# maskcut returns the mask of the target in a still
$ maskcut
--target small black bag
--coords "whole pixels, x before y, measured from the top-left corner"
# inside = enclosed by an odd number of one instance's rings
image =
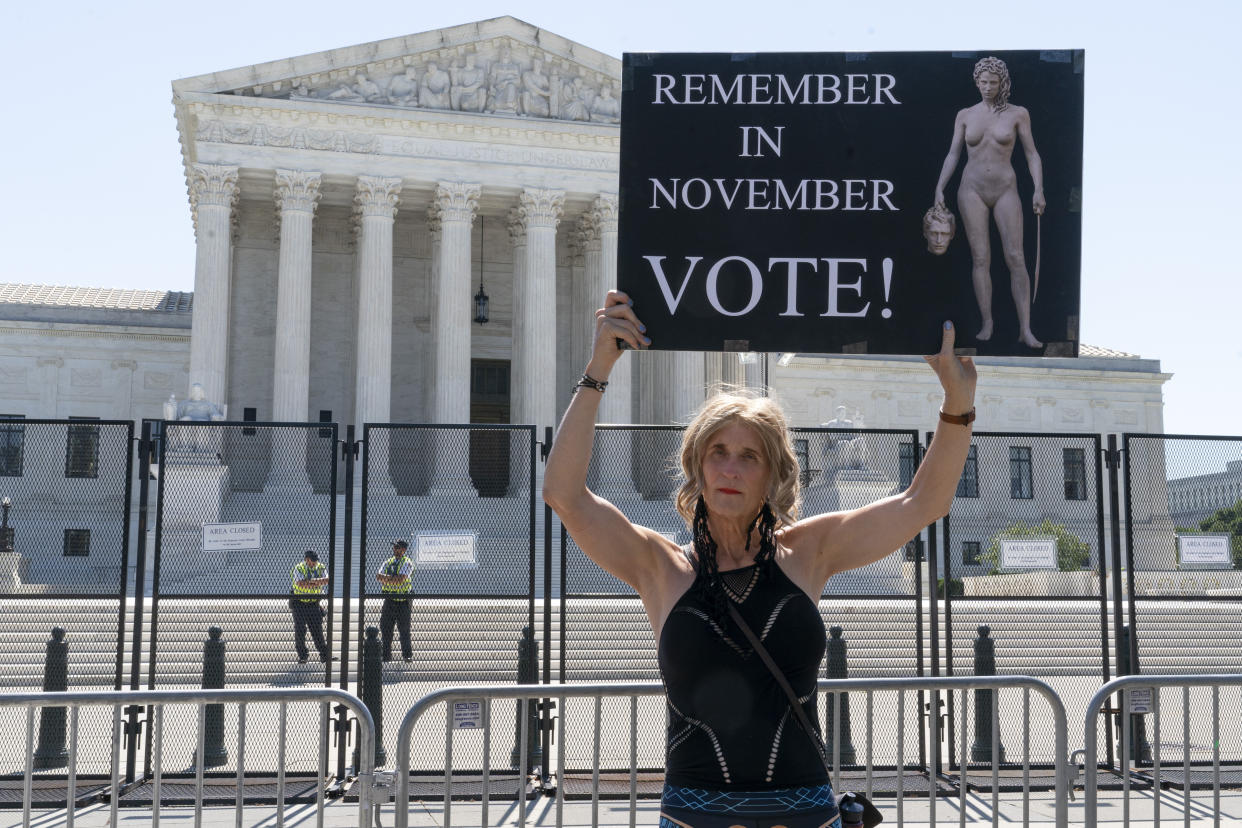
[[[814,743],[826,770],[831,777],[832,772],[831,763],[824,744],[817,730],[812,726],[788,681],[759,639],[744,620],[731,601],[726,599],[726,606],[733,620],[748,640],[756,654],[760,657],[788,698],[795,717],[806,734]],[[854,792],[846,792],[838,795],[837,799],[838,809],[848,799],[863,806],[863,824],[865,828],[874,828],[882,822],[883,818],[881,813],[867,797]]]

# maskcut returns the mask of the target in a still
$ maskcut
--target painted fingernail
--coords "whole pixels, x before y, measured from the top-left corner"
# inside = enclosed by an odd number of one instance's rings
[[[632,299],[628,300],[627,299],[627,304],[632,307],[633,305],[634,304]]]
[[[944,330],[948,331],[953,329],[953,325],[951,321],[944,321]]]
[[[640,332],[641,332],[645,333],[646,329],[645,325],[642,325],[640,322],[639,328]]]
[[[642,338],[645,344],[650,345],[652,340],[648,337],[644,336]]]

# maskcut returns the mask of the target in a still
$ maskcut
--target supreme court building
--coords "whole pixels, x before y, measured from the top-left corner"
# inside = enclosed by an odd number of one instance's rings
[[[588,359],[595,309],[616,278],[620,60],[512,18],[502,18],[174,81],[174,105],[197,249],[193,293],[36,285],[37,275],[0,286],[0,418],[161,419],[170,394],[183,399],[192,383],[202,383],[208,400],[228,405],[228,420],[355,423],[509,423],[555,426]],[[942,392],[932,371],[916,356],[643,352],[619,360],[601,404],[600,423],[667,424],[686,420],[715,382],[770,387],[796,426],[832,425],[924,431],[934,426]],[[1083,344],[1078,358],[981,358],[977,431],[1091,434],[1163,431],[1160,361]],[[1077,516],[1087,489],[1069,487],[1082,463],[1050,442],[1042,449],[996,444],[998,471],[1045,466],[1057,480],[1033,494],[1041,514]],[[0,430],[0,481],[32,471],[22,427],[11,421]],[[962,534],[959,562],[1008,519],[1005,480],[1000,478],[976,539]],[[827,456],[797,445],[809,481],[835,497]],[[895,456],[881,483],[868,483],[867,497],[884,496],[901,484]]]

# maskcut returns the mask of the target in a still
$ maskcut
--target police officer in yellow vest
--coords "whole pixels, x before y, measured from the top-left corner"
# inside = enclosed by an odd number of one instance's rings
[[[381,633],[383,648],[383,662],[389,662],[392,657],[392,642],[394,625],[400,634],[402,652],[405,663],[412,660],[409,595],[411,587],[410,577],[414,567],[408,556],[408,543],[404,540],[394,540],[392,544],[393,555],[380,568],[376,576],[380,584],[384,599],[381,615]]]
[[[325,566],[319,562],[318,555],[314,550],[306,550],[303,561],[291,569],[292,595],[289,602],[295,626],[295,647],[299,663],[307,663],[309,653],[305,639],[308,628],[319,653],[320,662],[329,662],[330,653],[322,631],[323,611],[319,604],[328,580]]]

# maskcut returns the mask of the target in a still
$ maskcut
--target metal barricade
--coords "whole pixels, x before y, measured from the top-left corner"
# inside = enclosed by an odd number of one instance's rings
[[[111,806],[110,825],[118,825],[118,811],[123,793],[121,786],[122,775],[121,736],[124,709],[130,705],[152,705],[153,764],[151,826],[160,826],[164,717],[166,705],[196,705],[198,726],[194,762],[194,827],[202,825],[207,720],[210,705],[236,705],[238,713],[236,791],[235,802],[237,825],[241,825],[244,796],[244,768],[247,705],[270,703],[279,704],[276,785],[277,824],[283,824],[285,775],[283,760],[288,729],[287,709],[289,704],[320,703],[319,770],[316,800],[318,824],[323,825],[324,794],[322,781],[327,777],[329,744],[328,731],[333,720],[329,715],[329,704],[339,704],[351,711],[358,721],[359,773],[358,825],[371,823],[371,798],[375,729],[369,710],[356,696],[338,689],[298,688],[292,689],[101,691],[0,695],[0,708],[22,708],[26,709],[25,736],[27,759],[23,773],[23,827],[31,824],[35,719],[36,710],[63,709],[67,713],[68,751],[65,825],[73,828],[76,808],[79,710],[84,707],[112,706],[111,778],[107,796]]]
[[[599,768],[607,752],[615,756],[628,747],[630,826],[636,823],[639,777],[637,766],[639,699],[665,695],[661,682],[615,683],[451,687],[426,695],[406,713],[398,730],[394,786],[396,828],[408,828],[412,738],[422,717],[439,704],[476,703],[484,741],[480,747],[482,774],[480,826],[488,826],[493,726],[492,701],[499,699],[517,699],[515,746],[518,768],[531,768],[528,750],[526,705],[552,699],[558,712],[557,731],[555,826],[562,826],[565,795],[566,699],[583,698],[594,700],[592,755],[594,771],[592,780],[591,825],[599,825],[600,780]],[[1068,826],[1068,791],[1067,721],[1063,702],[1047,683],[1028,676],[966,676],[819,680],[819,692],[829,695],[833,707],[832,778],[834,789],[840,788],[842,767],[839,699],[846,693],[864,695],[868,714],[875,709],[871,699],[876,692],[896,692],[896,720],[882,720],[894,726],[898,766],[904,762],[907,694],[957,692],[964,696],[970,690],[990,690],[995,701],[1002,690],[1021,690],[1027,706],[1021,726],[1030,728],[1029,701],[1031,690],[1044,697],[1050,710],[1055,744],[1055,826]],[[444,827],[452,826],[454,710],[445,710]],[[878,738],[872,716],[861,722],[855,720],[852,727],[865,729],[865,793],[872,795],[873,747]],[[603,721],[603,700],[620,698],[629,700],[628,726],[624,730],[625,740],[618,742],[621,731],[616,721]],[[897,774],[896,825],[904,824],[902,774]],[[526,796],[520,790],[517,799],[517,824],[525,826],[527,813]],[[997,813],[999,785],[995,781],[1000,766],[993,762],[992,811]],[[1023,804],[1029,804],[1029,778],[1024,777]],[[931,824],[935,824],[935,795],[930,796]],[[964,801],[968,784],[963,775],[959,792]],[[991,705],[994,724],[1000,707],[996,701]],[[967,809],[959,809],[963,826]],[[611,734],[612,744],[602,744]]]
[[[1096,747],[1097,722],[1110,697],[1119,692],[1121,725],[1119,757],[1122,781],[1122,824],[1130,823],[1131,764],[1141,765],[1152,775],[1144,780],[1155,793],[1152,802],[1154,823],[1158,826],[1162,786],[1161,742],[1160,690],[1164,688],[1181,689],[1182,715],[1172,728],[1181,730],[1181,764],[1170,765],[1170,771],[1181,775],[1182,811],[1185,825],[1190,825],[1192,778],[1196,766],[1204,773],[1204,761],[1192,762],[1191,688],[1211,688],[1210,744],[1197,752],[1210,752],[1214,823],[1220,825],[1221,769],[1221,742],[1220,687],[1242,687],[1242,675],[1234,674],[1133,675],[1117,678],[1101,686],[1088,704],[1084,720],[1085,753],[1084,783],[1085,797],[1084,828],[1095,828],[1098,820],[1099,762]],[[1136,709],[1152,715],[1151,758],[1146,761],[1132,763],[1126,759],[1131,756],[1130,742],[1135,736],[1132,720]],[[1233,735],[1236,740],[1236,717],[1229,718],[1235,730]],[[1146,689],[1142,697],[1136,698],[1136,689]]]

